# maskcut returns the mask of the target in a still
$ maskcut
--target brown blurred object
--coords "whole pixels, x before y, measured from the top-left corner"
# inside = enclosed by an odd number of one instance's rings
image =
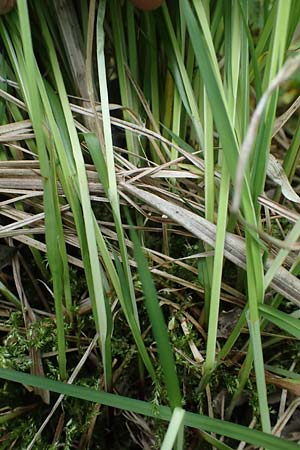
[[[285,389],[287,390],[294,395],[298,397],[300,396],[300,381],[297,379],[287,379],[275,376],[274,376],[268,372],[265,372],[266,381],[268,384],[272,384],[281,389]]]
[[[0,0],[0,14],[2,15],[7,13],[15,6],[16,2],[16,0]]]
[[[156,9],[160,7],[163,2],[163,0],[131,0],[132,3],[138,8],[145,11],[151,11]]]

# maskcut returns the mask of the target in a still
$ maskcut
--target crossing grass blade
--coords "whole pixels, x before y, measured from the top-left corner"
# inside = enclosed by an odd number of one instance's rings
[[[176,407],[173,412],[168,428],[161,446],[161,450],[172,450],[174,446],[176,439],[177,441],[176,446],[176,450],[183,450],[183,423],[185,412],[182,408]]]
[[[259,309],[262,314],[262,316],[282,329],[280,330],[286,331],[296,338],[300,339],[300,323],[299,319],[297,319],[287,314],[268,305],[260,305]]]
[[[154,407],[151,403],[101,391],[77,385],[68,384],[49,379],[20,372],[9,369],[0,368],[0,378],[18,383],[37,387],[57,393],[87,401],[93,402],[119,409],[133,412],[150,417],[167,421],[170,421],[172,417],[172,410],[168,407],[159,405]],[[184,426],[190,427],[227,436],[238,441],[245,441],[253,445],[274,450],[298,450],[298,444],[252,429],[222,420],[209,418],[209,417],[189,412],[185,412],[183,420]]]

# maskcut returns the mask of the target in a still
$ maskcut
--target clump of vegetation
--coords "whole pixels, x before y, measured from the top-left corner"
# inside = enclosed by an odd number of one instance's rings
[[[61,2],[19,0],[11,11],[7,3],[0,18],[1,53],[0,58],[0,193],[0,279],[0,374],[1,382],[0,449],[115,449],[154,448],[168,449],[239,448],[296,449],[300,438],[297,422],[299,387],[299,223],[298,207],[300,131],[298,109],[299,28],[300,4],[297,0],[232,1],[196,0],[160,1],[147,12],[127,0]]]

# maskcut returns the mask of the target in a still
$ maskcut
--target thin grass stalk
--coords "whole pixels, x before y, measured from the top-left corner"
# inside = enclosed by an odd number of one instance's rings
[[[290,182],[291,183],[293,179],[300,157],[300,118],[297,124],[296,129],[296,130],[293,136],[292,142],[290,146],[289,150],[286,154],[284,160],[283,167],[285,171]]]
[[[225,81],[224,79],[225,94],[227,101],[227,107],[233,124],[234,124],[237,135],[238,142],[241,143],[241,138],[238,127],[237,116],[237,94],[240,75],[243,76],[240,72],[241,46],[240,34],[241,36],[239,10],[237,2],[231,2],[231,7],[225,10],[224,24],[225,32],[224,40],[225,50]]]
[[[24,90],[22,72],[24,72],[24,62],[20,44],[19,34],[13,32],[9,34],[4,26],[4,23],[1,21],[0,31],[12,65],[19,85],[24,96],[26,96],[26,92]],[[36,263],[45,279],[49,280],[49,275],[40,252],[30,246],[30,250]],[[13,11],[9,16],[8,26],[11,30],[15,30],[19,28],[19,25],[17,13]],[[13,104],[11,103],[7,106],[10,112],[15,121],[23,120],[23,117],[19,109]],[[37,149],[34,140],[27,140],[26,143],[28,147],[33,153],[37,154]],[[18,59],[16,54],[15,47],[18,51]],[[11,36],[14,40],[14,45],[11,40]]]
[[[295,30],[297,29],[299,23],[300,11],[300,3],[296,0],[292,0],[291,6],[291,10],[292,14],[290,14],[289,21],[287,39],[287,43],[286,48],[290,48],[289,47],[295,34]]]
[[[238,112],[240,123],[240,143],[244,138],[249,124],[250,108],[250,91],[249,68],[249,49],[251,57],[254,54],[254,47],[252,37],[249,30],[248,23],[248,3],[244,1],[243,4],[239,1],[239,15],[241,23],[241,57],[240,61],[241,65],[240,73],[243,74],[239,80],[238,93],[242,101],[237,103],[240,108]],[[261,84],[259,78],[256,83],[256,89],[259,99],[261,95]],[[255,60],[254,65],[257,78],[259,75],[258,67]]]
[[[277,271],[282,265],[284,262],[290,251],[291,250],[285,249],[280,249],[274,260],[265,275],[264,279],[265,289],[267,289],[272,281],[273,278]],[[289,233],[285,240],[286,243],[288,243],[292,244],[298,240],[300,235],[300,220],[298,220],[295,224],[292,229]]]
[[[172,81],[173,93],[172,104],[173,102],[172,113],[172,131],[174,134],[179,136],[181,132],[182,116],[182,101],[179,92],[169,71],[167,73],[167,77],[171,79]],[[171,157],[173,160],[177,158],[178,158],[178,151],[174,148],[172,146],[171,151]],[[164,121],[164,125],[168,126],[168,124]],[[177,36],[179,40],[179,36],[177,35]],[[172,141],[174,141],[173,138]]]
[[[158,78],[158,55],[157,40],[155,23],[153,15],[149,14],[145,14],[145,29],[147,36],[149,48],[148,47],[147,57],[149,57],[149,62],[150,74],[148,73],[144,83],[150,83],[149,91],[150,89],[150,97],[151,111],[154,119],[158,127],[160,122],[160,103],[159,98],[160,92]],[[155,151],[153,154],[153,161],[160,162]]]
[[[224,27],[223,22],[224,0],[220,0],[222,1],[217,2],[215,6],[214,13],[212,16],[211,26],[210,29],[214,44],[214,47],[217,53],[219,53],[223,44],[223,37]]]
[[[176,450],[183,450],[183,423],[185,412],[182,408],[176,407],[173,412],[168,428],[163,441],[161,445],[161,450],[173,450],[175,442],[177,440],[175,447]]]
[[[262,345],[260,331],[259,303],[260,305],[263,301],[263,291],[261,288],[261,281],[262,273],[259,279],[256,275],[261,268],[261,261],[259,253],[259,248],[256,242],[254,242],[253,238],[247,231],[246,236],[247,272],[247,281],[249,305],[249,316],[248,325],[250,332],[251,343],[256,352],[253,352],[254,360],[254,365],[256,377],[256,381],[260,411],[262,426],[264,431],[270,433],[271,429],[268,405],[266,386],[263,367],[264,365]],[[250,353],[249,348],[247,353]]]
[[[62,270],[62,263],[61,254],[56,252],[57,240],[57,236],[61,241],[62,231],[62,225],[59,212],[57,191],[54,170],[51,166],[47,154],[45,138],[43,137],[42,109],[37,83],[37,68],[32,46],[31,35],[27,5],[27,2],[23,1],[18,3],[18,9],[20,21],[20,29],[24,53],[25,66],[24,79],[24,88],[27,92],[28,107],[36,137],[37,144],[39,151],[39,159],[44,188],[44,202],[46,233],[47,252],[49,264],[53,280],[54,297],[56,314],[58,357],[60,376],[63,380],[67,378],[66,361],[63,304],[63,282],[61,274]]]
[[[60,258],[60,263],[56,262],[55,270],[57,270],[57,277],[61,277],[61,286],[63,290],[62,294],[62,300],[70,320],[73,320],[73,311],[72,297],[69,272],[68,259],[64,235],[63,227],[60,210],[60,205],[57,186],[57,174],[55,170],[56,152],[52,141],[52,137],[50,137],[48,147],[50,154],[49,164],[50,166],[50,175],[52,180],[53,204],[52,214],[55,212],[57,223],[55,231],[57,236],[57,249],[58,247],[57,257]],[[39,73],[38,75],[38,82],[40,91],[41,93],[42,81]],[[60,303],[55,306],[60,309]],[[48,256],[48,249],[47,254]]]
[[[46,267],[43,256],[41,254],[36,248],[30,247],[30,250],[36,265],[40,271],[40,272],[45,280],[50,280],[50,275]],[[14,105],[11,102],[7,107],[8,110],[15,122],[19,121],[24,120],[24,118],[19,109]],[[37,153],[36,146],[32,140],[25,140],[26,144],[29,149],[35,154]],[[16,158],[15,152],[11,148],[11,154],[14,160]],[[18,204],[15,208],[22,210],[23,208],[22,204]],[[5,154],[5,159],[7,159],[6,152]],[[30,234],[29,237],[34,238]]]
[[[193,92],[192,88],[181,53],[173,26],[171,20],[168,9],[165,3],[163,3],[162,8],[164,18],[166,25],[167,30],[170,40],[172,49],[177,63],[182,84],[183,84],[187,101],[187,112],[189,115],[194,126],[199,144],[203,147],[203,131],[202,126],[199,115],[198,108]]]
[[[245,50],[249,47],[251,58],[251,63],[253,67],[254,81],[256,96],[256,101],[258,102],[262,95],[262,84],[257,57],[255,50],[253,39],[248,25],[248,2],[239,0],[239,4],[243,25],[242,44]],[[244,89],[241,88],[242,92],[246,90],[248,91],[245,99],[249,100],[249,86],[250,82],[248,57],[247,59],[242,59],[242,72],[244,75],[243,79],[244,81]],[[246,133],[249,121],[249,115],[250,107],[247,112],[245,109],[243,117],[244,122],[243,131],[243,138]],[[242,55],[246,58],[248,51],[242,51]],[[245,119],[248,115],[248,120]]]
[[[179,16],[177,22],[177,26],[176,35],[183,60],[185,62],[186,72],[192,87],[195,100],[197,104],[201,101],[199,90],[200,86],[200,81],[199,72],[196,71],[195,64],[195,57],[193,48],[187,36],[186,24],[182,12],[182,6],[179,1]],[[185,108],[182,108],[184,105],[181,98],[181,122],[179,126],[181,136],[185,136],[190,135],[189,140],[195,143],[197,149],[202,148],[198,138],[196,129],[191,126],[189,130],[190,119]],[[198,106],[199,117],[202,125],[203,125],[201,114],[201,110]],[[178,88],[177,93],[179,94]]]
[[[137,45],[137,39],[135,21],[135,11],[134,7],[132,3],[128,2],[126,6],[127,22],[128,49],[128,56],[129,66],[132,76],[137,84],[139,84],[139,63]],[[139,109],[138,106],[137,96],[132,89],[132,94],[134,105],[133,109],[136,114]]]
[[[273,28],[276,15],[277,2],[274,2],[271,6],[271,8],[267,15],[265,15],[265,22],[262,30],[259,37],[255,50],[256,56],[256,60],[259,61],[263,58],[263,63],[267,54],[266,51],[266,47],[269,41]]]
[[[72,149],[78,180],[78,193],[82,207],[84,229],[84,233],[86,237],[87,248],[90,264],[86,269],[86,274],[90,272],[89,276],[93,286],[91,294],[95,301],[95,313],[96,327],[100,337],[106,389],[110,388],[111,382],[111,365],[110,334],[111,320],[108,314],[108,309],[107,300],[104,293],[97,248],[95,232],[86,173],[81,149],[73,119],[59,66],[56,54],[49,33],[44,22],[43,29],[48,47],[49,57],[59,96]]]
[[[215,121],[224,150],[224,154],[232,179],[234,179],[237,165],[238,151],[238,146],[235,134],[233,130],[232,123],[229,117],[224,95],[220,83],[220,77],[213,62],[216,58],[214,52],[210,56],[212,49],[210,45],[211,39],[206,36],[203,37],[199,28],[197,21],[189,4],[186,0],[183,0],[184,11],[191,39],[194,47],[195,53],[210,101]],[[247,255],[247,262],[248,290],[250,310],[250,320],[254,323],[259,320],[258,305],[263,300],[263,269],[259,246],[249,233],[246,233]],[[247,178],[245,179],[245,189],[243,195],[243,209],[248,221],[256,227],[256,221],[252,199]],[[265,414],[267,407],[267,400],[264,379],[258,379],[258,390],[262,413]],[[255,364],[259,374],[263,362],[261,345],[257,349],[255,356],[256,358]],[[266,430],[270,430],[268,416],[263,416],[262,421]],[[205,15],[202,14],[200,18],[205,25]],[[256,343],[261,342],[256,335],[254,338]]]
[[[203,118],[204,140],[204,152],[205,168],[204,181],[205,185],[204,189],[205,199],[205,218],[214,224],[215,218],[214,216],[215,212],[215,191],[214,168],[215,161],[214,149],[213,126],[213,118],[206,90],[202,83],[202,94],[200,100],[202,102]],[[205,309],[204,313],[205,323],[208,323],[212,294],[211,290],[212,284],[214,257],[208,257],[205,262],[207,267],[206,271],[208,276],[208,281],[205,290]],[[210,22],[209,0],[203,3],[208,23]],[[204,250],[211,251],[210,247],[206,245]]]
[[[248,321],[250,332],[251,341],[255,352],[253,352],[257,386],[259,398],[260,411],[263,430],[267,432],[271,430],[263,365],[263,355],[261,343],[259,316],[258,306],[263,297],[259,292],[255,293],[253,287],[257,280],[256,274],[248,271],[247,275],[249,296],[249,301],[250,321]],[[252,169],[252,182],[254,199],[262,191],[265,179],[266,163],[275,114],[278,93],[276,93],[270,101],[265,116],[264,126],[261,131],[257,140],[256,152]],[[285,3],[285,7],[279,0],[278,4],[275,24],[271,43],[272,47],[272,51],[270,51],[266,66],[263,87],[266,88],[269,84],[282,64],[285,48],[286,35],[290,4]],[[252,256],[254,265],[258,257],[254,249],[254,244],[247,232],[246,239],[247,249]],[[250,249],[250,245],[253,249],[255,254]]]
[[[173,113],[175,106],[175,98],[176,92],[174,88],[174,83],[173,79],[169,70],[168,69],[166,73],[165,86],[165,103],[163,123],[166,128],[170,129],[172,126],[172,118],[174,117]],[[176,159],[178,156],[178,154],[172,147],[171,152],[171,159]],[[165,128],[162,133],[165,138],[169,138],[168,132]]]
[[[227,222],[227,213],[230,176],[226,166],[226,162],[223,163],[221,182],[219,200],[218,217],[216,235],[216,240],[211,288],[211,293],[209,309],[208,331],[206,349],[206,356],[203,379],[201,382],[201,389],[204,388],[209,377],[215,367],[216,347],[218,324],[220,297],[221,285],[223,269],[224,249],[224,244]]]
[[[174,358],[168,335],[168,332],[160,306],[155,287],[149,270],[147,261],[143,253],[136,234],[132,228],[131,231],[131,236],[134,246],[134,252],[139,275],[143,288],[143,292],[145,299],[147,309],[151,324],[154,337],[157,345],[160,363],[165,379],[166,387],[171,408],[181,407],[182,402],[178,376],[176,371],[176,367]]]
[[[122,106],[133,109],[132,96],[132,92],[126,74],[125,65],[128,64],[128,56],[127,58],[125,35],[123,24],[122,13],[119,2],[116,0],[110,0],[109,4],[112,29],[115,47],[115,56],[117,68],[121,99]],[[126,131],[125,134],[127,147],[131,153],[138,153],[138,147],[132,133]],[[133,158],[130,154],[129,157],[134,162],[138,163],[139,159]],[[124,119],[128,121],[129,117],[128,114],[124,113]],[[101,7],[100,3],[99,7]]]
[[[213,119],[209,103],[205,89],[204,89],[203,93],[204,119],[204,148],[205,170],[205,218],[214,224],[214,208],[215,198],[214,175],[214,157],[213,134]]]
[[[245,387],[245,386],[249,379],[249,375],[253,365],[253,349],[252,342],[249,342],[247,353],[246,357],[239,372],[238,386],[231,400],[226,412],[226,420],[230,420],[234,409],[236,406]]]
[[[87,43],[87,39],[88,19],[88,4],[87,0],[81,0],[80,3],[80,12],[81,20],[82,34],[83,38],[84,48],[86,48]]]
[[[223,88],[222,80],[220,75],[218,62],[212,36],[212,33],[209,21],[209,18],[206,11],[204,7],[204,3],[193,0],[193,6],[198,20],[201,25],[201,27],[207,48],[210,59],[210,62],[212,66],[214,75],[215,77],[215,81],[218,85],[219,93],[225,102],[225,94]],[[220,14],[222,10],[220,7]],[[184,4],[183,0],[180,1]]]
[[[208,335],[207,340],[206,359],[203,379],[200,386],[204,387],[209,376],[212,372],[215,366],[216,349],[220,296],[223,268],[225,235],[227,226],[227,218],[229,191],[230,185],[230,176],[225,159],[222,164],[221,183],[220,188],[217,227],[216,232],[216,240],[213,271],[209,309]],[[236,120],[237,96],[239,76],[240,56],[240,46],[236,41],[236,36],[239,35],[239,24],[238,9],[237,5],[232,5],[227,18],[229,22],[225,21],[225,39],[226,77],[228,104],[228,109],[234,124]]]
[[[127,2],[126,8],[127,26],[128,57],[129,69],[132,77],[137,85],[140,85],[140,69],[139,71],[140,60],[138,50],[138,40],[137,27],[135,23],[135,9],[131,2]],[[131,90],[132,106],[132,110],[136,116],[138,115],[140,110],[140,105],[138,96],[136,91],[134,87],[130,83]],[[143,139],[139,140],[137,136],[133,135],[132,137],[134,145],[134,151],[137,155],[142,146],[143,148]],[[137,164],[138,159],[136,159]]]
[[[206,91],[203,85],[203,107],[204,115],[203,113],[204,139],[204,149],[205,171],[204,177],[205,181],[205,218],[214,224],[215,189],[214,170],[214,158],[213,135],[213,118]],[[208,323],[209,314],[212,295],[212,285],[214,257],[208,257],[205,262],[207,267],[206,271],[208,276],[205,292],[205,309],[204,313],[205,323]],[[212,248],[206,245],[205,250],[209,252]]]
[[[212,435],[214,434],[205,433],[207,432],[201,432],[200,430],[199,434],[205,441],[211,445],[211,448],[221,450],[235,450],[231,447],[230,447],[220,440],[219,440]]]
[[[260,256],[253,241],[248,245],[252,246],[249,254],[252,258],[247,257],[247,276],[250,313],[251,320],[249,322],[252,332],[250,332],[252,345],[256,348],[255,361],[255,368],[259,398],[261,418],[264,431],[270,431],[270,423],[266,391],[266,387],[264,378],[263,359],[261,340],[259,329],[252,324],[258,324],[258,303],[262,298],[262,291],[261,287],[255,291],[255,268],[257,273],[261,272],[261,263]],[[244,43],[243,52],[241,58],[246,66],[246,71],[242,72],[243,76],[239,79],[243,90],[242,101],[238,103],[243,105],[242,114],[239,115],[243,121],[240,125],[240,142],[246,131],[249,118],[249,94],[248,79],[247,75],[248,71],[248,50],[245,38]],[[245,366],[246,368],[241,374],[237,396],[241,392],[248,377],[247,368],[251,368],[251,359],[249,355],[249,359]],[[236,13],[242,13],[237,4]],[[243,317],[239,322],[239,327],[244,323]],[[238,328],[235,328],[235,333],[234,338],[237,337]],[[231,67],[237,67],[233,60]],[[234,23],[240,22],[237,16]],[[235,79],[235,85],[237,88],[237,79]],[[234,41],[238,40],[236,35]],[[248,242],[252,240],[248,237]],[[232,405],[235,403],[233,399]],[[238,30],[237,34],[240,34]],[[237,91],[234,93],[237,95]]]
[[[157,376],[144,343],[139,326],[131,309],[131,301],[130,294],[127,287],[126,279],[123,268],[119,259],[117,255],[114,255],[116,268],[120,282],[121,288],[121,295],[119,299],[132,333],[136,343],[139,355],[145,366],[154,383],[158,382],[157,381]],[[140,365],[139,369],[140,369],[141,380],[143,380],[143,367]],[[137,362],[140,364],[140,360]]]
[[[267,58],[263,81],[263,90],[265,92],[278,71],[282,66],[286,48],[286,42],[290,11],[291,4],[291,0],[277,0],[276,16],[274,20],[272,36],[270,43],[270,50]],[[253,165],[251,169],[252,175],[252,188],[254,198],[261,194],[264,186],[266,174],[267,160],[274,123],[278,94],[278,88],[269,101],[265,113],[259,132],[254,153]],[[257,214],[260,208],[257,206]]]
[[[116,269],[104,238],[99,228],[95,218],[94,218],[97,243],[105,267],[125,315],[138,349],[140,355],[148,372],[154,381],[156,380],[155,372],[151,361],[144,344],[134,310],[131,297],[123,268],[117,256],[115,259]],[[100,179],[101,180],[105,190],[108,190],[108,177],[104,157],[101,152],[99,142],[94,134],[85,134],[85,139]]]
[[[191,81],[193,80],[194,60],[193,48],[189,45],[186,51],[186,24],[185,24],[181,9],[181,5],[179,2],[179,16],[177,22],[176,36],[179,47],[183,60],[186,59],[186,69],[187,75]],[[172,118],[172,131],[175,135],[180,136],[186,136],[187,120],[187,115],[183,108],[184,105],[176,82],[173,82],[174,88],[174,92]],[[171,158],[175,160],[178,156],[178,151],[172,147],[171,150]],[[191,138],[192,136],[192,131],[197,132],[191,129]],[[174,139],[171,140],[174,142]]]
[[[221,349],[218,354],[217,361],[217,365],[219,365],[226,357],[229,354],[238,338],[239,338],[242,329],[245,325],[246,321],[246,313],[248,310],[248,303],[247,303],[244,308],[241,314],[230,335]]]
[[[108,95],[105,68],[104,41],[105,35],[103,25],[105,10],[105,2],[102,2],[98,9],[97,26],[97,56],[98,72],[103,122],[103,128],[106,152],[106,157],[108,180],[108,190],[107,194],[111,204],[119,243],[121,256],[127,283],[132,303],[132,309],[137,323],[139,326],[139,321],[134,289],[125,239],[120,211],[119,196],[117,188],[116,173],[114,159],[114,154],[112,140],[110,116],[109,110]]]

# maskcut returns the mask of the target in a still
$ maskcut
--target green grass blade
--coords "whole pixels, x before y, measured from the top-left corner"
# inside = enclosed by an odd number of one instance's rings
[[[118,77],[120,88],[121,102],[123,106],[133,109],[134,107],[132,95],[132,91],[130,88],[129,81],[126,75],[125,64],[128,65],[128,61],[126,43],[124,28],[123,24],[122,13],[119,2],[116,0],[110,0],[109,2],[111,21],[112,19],[112,30],[114,41],[115,58],[117,67]],[[136,144],[136,140],[132,133],[126,131],[126,137],[127,147],[134,153],[138,153],[138,147]],[[128,114],[124,113],[125,120],[129,119]],[[100,4],[100,10],[103,5]]]
[[[160,362],[164,375],[170,403],[172,408],[179,407],[181,406],[181,396],[178,377],[176,371],[175,362],[168,336],[167,328],[164,319],[159,303],[156,291],[148,266],[145,256],[144,256],[136,234],[132,228],[131,233],[131,237],[134,244],[134,253],[137,264],[139,276],[142,284],[147,309],[152,327],[153,333],[157,344]]]
[[[188,29],[200,70],[210,102],[214,118],[219,134],[221,143],[224,150],[224,156],[232,179],[234,180],[237,166],[238,152],[238,144],[233,126],[225,100],[225,96],[220,85],[220,76],[213,62],[215,58],[212,54],[212,50],[209,38],[205,39],[201,31],[195,16],[187,0],[183,0],[183,9]],[[247,233],[246,239],[247,249],[247,278],[250,312],[250,319],[253,325],[259,320],[258,303],[261,303],[264,295],[263,284],[263,270],[261,257],[259,248],[254,239]],[[264,372],[260,369],[263,367],[263,360],[261,342],[256,332],[251,334],[255,340],[256,345],[260,344],[256,349],[255,355],[256,359],[255,364],[255,368],[263,377],[258,379],[258,386],[259,398],[265,429],[269,431],[270,427],[267,411],[267,401],[264,377]],[[256,220],[247,178],[245,179],[245,189],[243,195],[243,209],[248,222],[256,226]]]
[[[258,319],[255,323],[253,320],[249,320],[248,323],[252,345],[255,350],[253,352],[256,381],[259,399],[260,415],[262,424],[262,428],[265,432],[270,433],[271,431],[271,427],[268,404],[267,397],[267,392],[265,380],[264,364],[263,359],[261,339],[260,328],[260,323]]]
[[[296,128],[296,130],[293,136],[292,142],[290,146],[289,150],[286,154],[284,160],[283,167],[288,178],[290,182],[291,182],[293,178],[299,161],[300,155],[300,121],[298,121]],[[276,197],[275,200],[277,200]]]
[[[104,28],[105,2],[104,1],[98,9],[97,24],[97,52],[98,74],[102,111],[103,121],[103,128],[105,144],[108,184],[107,196],[110,201],[113,213],[119,244],[121,256],[129,292],[130,292],[131,306],[134,313],[137,324],[139,324],[138,312],[136,304],[135,293],[132,280],[132,276],[128,260],[129,260],[127,252],[122,221],[120,211],[119,196],[117,188],[116,172],[114,160],[114,155],[109,108],[105,61],[104,46],[105,37]]]
[[[263,190],[266,175],[267,161],[274,122],[277,102],[278,98],[278,88],[269,101],[266,110],[258,136],[256,143],[251,171],[252,175],[253,198],[256,198]],[[289,0],[284,1],[280,0],[276,4],[276,15],[274,19],[272,34],[263,81],[263,91],[266,91],[276,74],[283,64],[284,55],[286,50],[286,42],[291,1]]]
[[[44,36],[48,49],[49,57],[59,96],[72,149],[78,183],[78,193],[82,209],[84,229],[84,233],[86,238],[88,257],[90,264],[88,269],[90,281],[91,297],[95,299],[94,305],[96,326],[100,336],[102,354],[105,376],[105,383],[108,388],[111,384],[111,351],[109,350],[110,344],[110,308],[104,293],[96,240],[93,215],[91,205],[88,185],[83,156],[72,115],[65,87],[54,46],[45,21],[40,12],[40,19],[42,23]]]
[[[265,369],[275,374],[288,378],[295,380],[299,382],[300,380],[300,374],[293,372],[292,372],[289,370],[284,369],[280,367],[273,366],[266,364],[265,365]]]
[[[0,293],[8,300],[19,310],[21,310],[21,304],[19,299],[4,285],[2,281],[0,281]]]
[[[135,309],[133,307],[132,299],[122,264],[119,261],[117,257],[115,257],[115,267],[103,236],[97,224],[96,219],[94,219],[95,223],[95,230],[98,248],[103,260],[106,269],[121,305],[131,330],[141,357],[152,379],[155,380],[156,378],[155,372],[151,361],[144,344],[136,317]],[[84,135],[89,150],[96,168],[105,190],[108,190],[108,185],[109,187],[106,165],[103,154],[101,150],[99,142],[95,134],[89,133]]]
[[[264,278],[265,289],[267,289],[271,282],[274,276],[283,263],[284,263],[285,259],[288,255],[290,250],[283,248],[278,253],[269,268]],[[291,244],[295,243],[298,239],[300,235],[300,220],[296,222],[296,223],[292,229],[289,233],[285,240],[285,243],[290,244]]]
[[[138,323],[136,322],[134,313],[131,307],[130,294],[128,289],[124,272],[123,267],[118,258],[115,254],[115,262],[120,282],[121,290],[122,295],[119,298],[122,307],[127,319],[129,325],[136,343],[139,353],[148,372],[152,378],[155,383],[157,380],[156,374],[152,363],[144,343]]]
[[[259,309],[263,317],[269,321],[273,323],[284,331],[286,331],[296,338],[300,339],[300,320],[297,319],[287,314],[268,305],[260,305]]]
[[[163,442],[161,446],[161,450],[172,450],[176,440],[179,434],[182,434],[183,423],[185,412],[182,408],[176,407],[173,412],[166,434],[165,434]],[[183,444],[184,443],[180,442],[181,445],[177,444],[176,446],[176,450],[183,450]]]
[[[243,22],[244,29],[246,34],[249,46],[251,57],[251,62],[253,67],[256,96],[256,101],[258,102],[262,95],[262,84],[261,77],[260,73],[253,40],[247,21],[247,12],[248,6],[246,2],[242,2],[239,0],[239,5]],[[242,116],[244,117],[249,115],[249,110],[247,113],[245,110],[245,115]],[[245,71],[245,76],[249,77],[248,76],[247,71]],[[248,67],[248,60],[246,64]]]
[[[38,76],[36,62],[34,57],[31,39],[31,33],[28,14],[27,3],[25,1],[18,3],[20,22],[20,28],[24,53],[25,66],[24,69],[24,89],[27,93],[26,97],[28,102],[28,107],[36,137],[37,145],[39,150],[40,164],[44,187],[44,201],[46,232],[46,238],[48,258],[53,280],[54,299],[56,312],[57,334],[58,356],[61,379],[67,378],[66,365],[65,338],[64,329],[63,296],[62,262],[61,255],[56,253],[57,240],[57,236],[62,234],[62,225],[59,211],[57,194],[56,179],[53,165],[52,168],[48,157],[46,147],[46,141],[43,131],[43,112],[40,97],[38,93]]]
[[[203,130],[199,115],[198,108],[194,95],[189,77],[188,76],[177,40],[176,36],[171,20],[168,9],[165,3],[162,6],[163,13],[167,31],[171,42],[170,48],[174,54],[178,70],[177,74],[179,76],[181,85],[185,92],[185,96],[181,97],[186,98],[188,107],[187,111],[190,115],[192,121],[197,135],[198,141],[202,147],[203,143]],[[178,89],[180,92],[180,85],[178,85]]]
[[[212,447],[217,449],[220,450],[234,450],[232,449],[234,448],[230,447],[220,440],[205,432],[200,432],[200,434],[206,442],[208,442]]]
[[[32,375],[8,369],[0,368],[0,378],[7,380],[32,386],[84,400],[102,404],[115,408],[126,410],[151,417],[158,418],[163,420],[170,421],[172,416],[172,410],[165,406],[154,406],[150,403],[85,387],[63,383],[50,379]],[[298,444],[255,430],[252,430],[243,426],[217,419],[213,419],[202,415],[186,412],[183,421],[184,425],[194,428],[223,435],[239,441],[245,441],[256,446],[276,450],[299,450]]]
[[[214,258],[213,275],[212,280],[210,306],[209,315],[208,330],[204,376],[203,382],[206,378],[206,373],[211,373],[215,366],[217,334],[220,299],[220,294],[223,268],[224,248],[224,244],[227,222],[227,212],[229,189],[229,172],[224,162],[222,173],[219,200],[218,218],[216,234],[216,240]],[[204,385],[202,382],[202,388]]]

